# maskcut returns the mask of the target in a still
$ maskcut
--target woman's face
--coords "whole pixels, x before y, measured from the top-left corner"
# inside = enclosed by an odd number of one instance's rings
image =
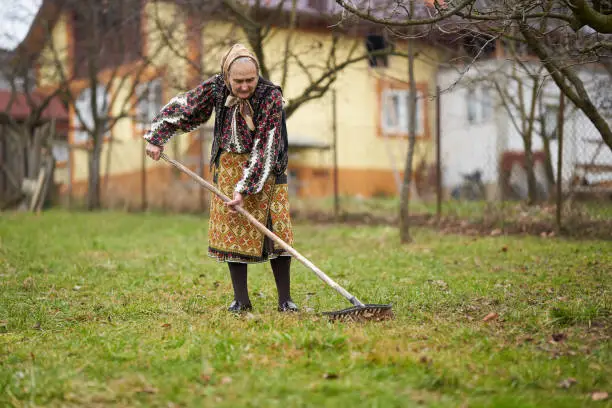
[[[233,94],[239,98],[244,99],[248,99],[254,92],[258,82],[258,75],[257,68],[254,62],[249,59],[240,59],[232,63],[229,73],[229,81]]]

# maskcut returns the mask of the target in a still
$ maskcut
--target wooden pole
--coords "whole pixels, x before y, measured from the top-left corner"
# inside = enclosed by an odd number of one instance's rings
[[[441,122],[441,104],[440,100],[441,94],[439,85],[436,88],[436,182],[437,208],[437,212],[436,212],[438,220],[441,218],[442,194],[442,186],[441,163],[441,128],[440,130]]]
[[[557,161],[556,206],[556,223],[558,232],[561,231],[562,224],[561,217],[563,200],[562,199],[562,174],[563,154],[564,112],[565,104],[563,92],[560,92],[559,107],[557,128],[558,130],[558,156]]]
[[[4,138],[4,126],[0,124],[0,162],[4,163],[6,162],[5,155],[4,150],[5,152],[5,142],[6,138]],[[7,178],[4,171],[0,170],[0,196],[9,196],[8,191],[6,179]]]
[[[332,91],[332,123],[333,145],[333,177],[334,199],[334,215],[337,219],[339,215],[339,196],[338,173],[338,160],[337,137],[337,102],[336,91],[334,88]]]
[[[73,174],[73,155],[74,153],[72,145],[68,144],[68,149],[69,149],[68,153],[67,164],[66,164],[68,184],[67,190],[68,200],[68,208],[71,210],[73,207],[73,186],[72,182]]]
[[[142,137],[142,141],[143,147],[142,145],[141,172],[141,207],[142,211],[146,211],[148,206],[147,199],[147,189],[146,182],[147,184],[146,169],[146,156],[145,152],[147,141]]]

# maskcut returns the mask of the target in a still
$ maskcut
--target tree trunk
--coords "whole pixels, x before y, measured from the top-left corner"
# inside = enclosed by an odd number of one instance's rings
[[[554,188],[555,180],[554,169],[552,163],[552,158],[550,148],[550,141],[547,137],[543,137],[543,147],[545,155],[545,173],[548,191],[552,191],[553,186]]]
[[[575,72],[572,71],[571,67],[562,67],[552,59],[543,41],[534,34],[527,23],[520,23],[519,27],[528,45],[534,52],[542,62],[561,91],[578,108],[583,112],[600,133],[602,138],[608,147],[612,150],[612,129],[606,120],[598,110],[589,97],[586,91],[583,83]]]
[[[534,162],[532,148],[532,144],[531,135],[526,135],[523,139],[524,143],[525,155],[525,165],[527,174],[528,192],[528,204],[532,205],[537,202],[538,197],[537,192],[537,183],[535,175],[534,166]]]
[[[535,121],[535,114],[539,83],[538,78],[533,78],[533,85],[531,91],[531,99],[530,108],[526,131],[522,134],[523,138],[525,153],[525,164],[527,173],[528,191],[528,204],[532,205],[536,203],[538,199],[537,188],[537,183],[535,175],[534,163],[532,147],[534,123]]]
[[[92,211],[100,208],[100,164],[103,139],[103,135],[97,135],[94,139],[92,148],[89,152],[89,161],[88,165],[89,169],[88,180],[87,207],[87,210]]]
[[[416,134],[416,88],[414,72],[414,54],[413,43],[414,39],[408,39],[408,67],[410,91],[408,101],[409,127],[408,131],[409,135],[408,149],[400,198],[400,239],[401,243],[408,243],[412,241],[410,234],[409,209],[411,184],[413,159]],[[414,4],[411,2],[411,10]]]
[[[554,187],[555,180],[554,169],[552,163],[552,158],[550,148],[550,141],[549,136],[547,133],[547,127],[544,109],[542,105],[542,98],[539,98],[539,103],[540,107],[539,112],[540,132],[540,136],[542,140],[543,144],[543,148],[545,155],[545,172],[547,187],[547,191],[552,192]]]

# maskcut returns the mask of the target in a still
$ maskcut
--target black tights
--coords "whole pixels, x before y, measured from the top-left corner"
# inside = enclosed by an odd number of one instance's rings
[[[276,284],[278,295],[278,300],[279,304],[291,300],[290,291],[290,271],[291,257],[286,256],[282,256],[271,260],[270,261]],[[240,263],[228,262],[234,293],[235,300],[244,304],[250,304],[247,282],[247,264]]]

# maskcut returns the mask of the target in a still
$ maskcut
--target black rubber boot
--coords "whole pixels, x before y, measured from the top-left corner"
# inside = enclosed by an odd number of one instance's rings
[[[248,294],[247,277],[247,264],[228,262],[234,293],[234,300],[228,309],[228,311],[236,313],[253,310]]]
[[[296,304],[292,301],[290,293],[290,269],[291,257],[285,256],[281,256],[270,261],[276,283],[278,295],[278,310],[282,312],[297,312],[299,309]]]

